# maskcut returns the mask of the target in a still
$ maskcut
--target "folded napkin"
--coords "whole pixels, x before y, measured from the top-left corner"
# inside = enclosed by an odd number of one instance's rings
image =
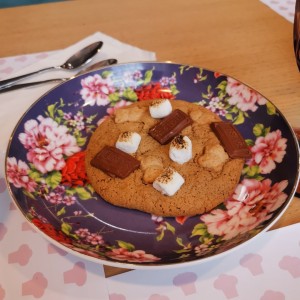
[[[157,59],[155,53],[143,50],[124,43],[100,32],[97,32],[76,43],[63,50],[53,52],[45,58],[35,63],[29,65],[18,71],[7,76],[7,78],[16,76],[44,68],[54,66],[58,66],[62,64],[73,54],[77,51],[90,44],[97,41],[103,41],[103,46],[98,54],[93,59],[91,64],[104,59],[113,58],[117,59],[119,63],[138,61],[153,61]],[[0,94],[0,126],[1,130],[0,151],[4,153],[9,136],[18,120],[29,107],[35,101],[46,92],[58,83],[48,83],[33,87]],[[40,80],[52,78],[66,77],[70,77],[78,72],[78,70],[69,71],[61,70],[52,70],[31,78],[21,82]],[[42,53],[38,55],[42,58]]]

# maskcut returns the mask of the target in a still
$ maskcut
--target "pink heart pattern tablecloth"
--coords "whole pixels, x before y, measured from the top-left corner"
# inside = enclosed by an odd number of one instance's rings
[[[0,196],[1,200],[0,221],[0,300],[29,299],[87,299],[91,300],[102,299],[109,299],[102,265],[93,263],[68,253],[45,240],[25,219],[16,207],[11,201],[6,188],[3,177],[0,178]],[[3,160],[3,155],[1,155],[1,163]]]
[[[256,300],[299,300],[300,290],[300,223],[280,229],[265,233],[252,242],[222,257],[197,265],[176,269],[149,271],[137,270],[106,279],[110,300],[127,300],[136,299],[159,300],[186,299],[192,300],[207,299],[227,300],[227,299]]]

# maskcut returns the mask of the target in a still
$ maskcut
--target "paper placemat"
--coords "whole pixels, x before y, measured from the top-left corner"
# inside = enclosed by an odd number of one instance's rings
[[[160,300],[185,299],[193,300],[206,299],[212,299],[225,300],[229,299],[256,300],[299,300],[300,290],[300,223],[283,228],[265,233],[249,243],[221,257],[205,263],[187,267],[165,270],[148,271],[136,270],[106,279],[110,300],[132,300],[137,299]]]

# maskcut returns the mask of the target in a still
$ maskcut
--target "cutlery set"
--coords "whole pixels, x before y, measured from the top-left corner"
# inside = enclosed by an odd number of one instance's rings
[[[0,94],[6,92],[22,88],[33,86],[44,83],[53,82],[61,82],[66,81],[80,75],[100,68],[118,63],[116,59],[108,59],[100,61],[81,70],[76,74],[70,77],[66,78],[54,78],[41,81],[30,82],[21,84],[16,84],[20,81],[29,77],[51,70],[72,70],[77,69],[86,65],[93,59],[103,46],[103,41],[99,41],[85,47],[77,52],[73,55],[65,62],[62,65],[50,67],[15,77],[0,81]]]

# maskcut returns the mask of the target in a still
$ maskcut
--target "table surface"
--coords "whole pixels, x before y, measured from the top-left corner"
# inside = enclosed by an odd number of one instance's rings
[[[0,57],[10,56],[61,49],[66,47],[95,32],[100,31],[124,42],[156,53],[158,61],[171,61],[184,64],[196,65],[231,75],[257,90],[276,105],[293,127],[300,127],[300,75],[297,69],[293,52],[292,33],[292,24],[257,0],[193,0],[187,1],[175,0],[153,1],[125,0],[121,1],[113,0],[102,1],[94,0],[79,0],[2,9],[0,11],[0,34],[1,38]],[[295,197],[286,211],[272,228],[273,229],[300,222],[300,200]],[[121,273],[128,270],[105,266],[106,277]]]

